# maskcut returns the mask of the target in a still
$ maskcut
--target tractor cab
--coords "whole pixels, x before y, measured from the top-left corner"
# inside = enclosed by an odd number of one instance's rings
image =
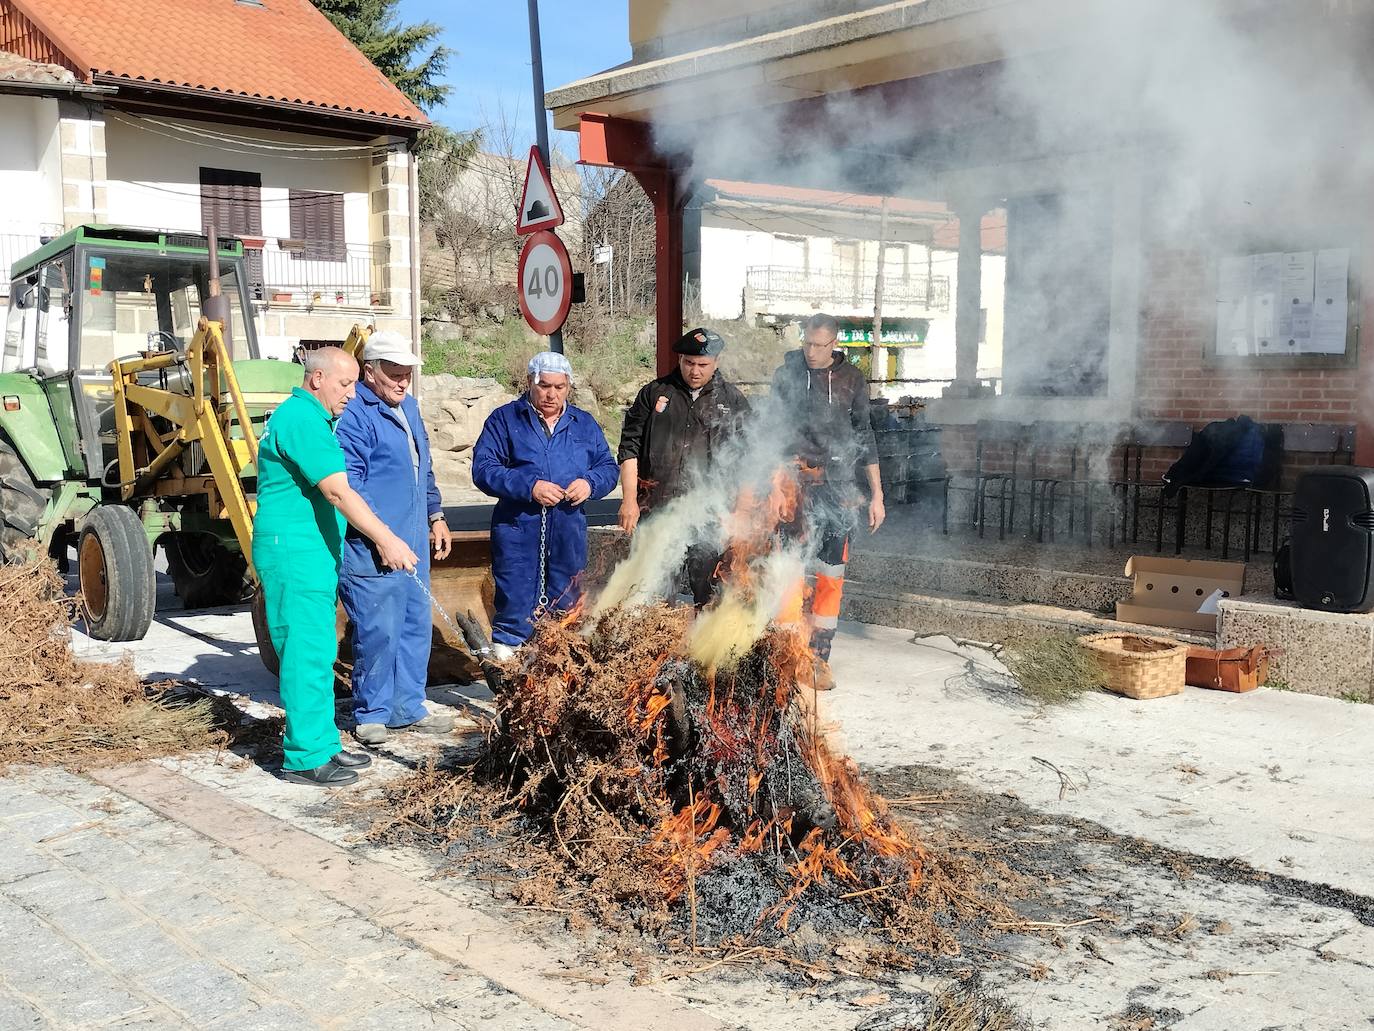
[[[0,373],[22,373],[41,386],[57,424],[68,475],[99,482],[116,457],[109,364],[115,359],[149,351],[185,351],[195,332],[209,288],[209,264],[206,237],[98,227],[81,227],[55,239],[14,265]],[[228,301],[229,318],[223,334],[234,362],[259,358],[245,278],[242,242],[222,239],[218,249],[220,291]],[[185,370],[174,369],[149,385],[173,386],[165,380]]]
[[[0,563],[35,545],[65,564],[75,544],[88,631],[103,640],[139,640],[151,622],[155,590],[153,549],[162,547],[177,591],[188,606],[219,604],[242,598],[250,549],[257,437],[270,413],[300,380],[299,365],[259,358],[241,241],[225,238],[211,254],[206,236],[83,225],[14,263],[0,368]]]

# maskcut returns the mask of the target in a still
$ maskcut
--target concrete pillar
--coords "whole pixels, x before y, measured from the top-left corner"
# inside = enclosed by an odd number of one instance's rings
[[[1142,281],[1144,274],[1144,184],[1141,159],[1133,154],[1120,157],[1114,177],[1112,212],[1112,275],[1109,326],[1108,373],[1107,392],[1122,420],[1138,416],[1136,387],[1141,335]]]
[[[370,237],[373,247],[373,297],[378,304],[391,308],[397,316],[409,316],[414,302],[411,297],[411,237],[410,156],[404,141],[385,137],[374,141],[369,181],[370,207]]]
[[[702,318],[702,274],[701,267],[702,209],[699,199],[684,203],[682,216],[683,230],[682,248],[683,252],[684,318],[690,317],[695,325]]]
[[[103,224],[108,222],[107,178],[104,106],[88,102],[63,100],[59,105],[59,120],[60,162],[64,229],[69,230],[81,224]]]
[[[977,378],[981,300],[981,218],[991,205],[981,202],[965,202],[955,206],[959,224],[959,247],[957,260],[955,381],[943,391],[945,397],[972,397],[978,393]]]

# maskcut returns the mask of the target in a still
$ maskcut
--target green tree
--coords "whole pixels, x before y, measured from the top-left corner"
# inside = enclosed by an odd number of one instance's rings
[[[427,111],[443,103],[452,89],[440,81],[453,51],[436,41],[442,30],[437,23],[402,24],[396,11],[400,0],[313,0],[318,9],[403,93],[419,107]]]

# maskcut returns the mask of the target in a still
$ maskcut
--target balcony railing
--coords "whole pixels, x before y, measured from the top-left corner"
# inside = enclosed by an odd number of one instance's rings
[[[0,289],[8,296],[12,267],[15,261],[26,256],[39,248],[44,240],[61,234],[63,227],[56,225],[40,224],[31,228],[26,226],[7,227],[0,231]]]
[[[756,304],[763,307],[785,303],[830,309],[852,307],[870,309],[874,306],[876,278],[871,272],[865,274],[821,272],[787,266],[754,266],[747,269],[747,283]],[[912,308],[934,312],[948,312],[950,299],[949,278],[944,276],[914,276],[884,276],[883,299],[885,308]]]
[[[295,252],[272,248],[246,251],[249,279],[261,293],[261,300],[271,303],[318,304],[364,307],[389,303],[381,273],[385,260],[386,245],[349,244],[338,249],[336,255],[320,257],[311,252]]]
[[[358,307],[385,305],[389,303],[381,270],[385,262],[386,245],[349,244],[339,249],[337,257],[321,258],[308,253],[285,251],[275,247],[245,250],[248,277],[255,299],[269,303],[318,304]],[[7,296],[14,262],[38,249],[44,239],[60,235],[62,227],[40,225],[29,231],[0,231],[0,291]]]

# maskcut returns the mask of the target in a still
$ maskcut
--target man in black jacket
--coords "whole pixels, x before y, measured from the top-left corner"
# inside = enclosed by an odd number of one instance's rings
[[[643,387],[626,414],[618,453],[623,499],[619,512],[619,525],[626,533],[633,533],[641,517],[685,492],[710,465],[726,438],[737,431],[750,406],[742,393],[721,377],[716,366],[726,341],[708,329],[692,329],[674,345],[679,368]],[[693,545],[689,550],[685,565],[695,603],[700,607],[711,599],[720,553],[708,545]]]
[[[817,549],[814,571],[815,583],[810,598],[811,649],[817,658],[828,661],[839,617],[850,536],[858,521],[857,512],[863,505],[859,476],[861,469],[867,501],[867,525],[875,533],[886,517],[874,434],[870,424],[868,388],[864,375],[835,347],[839,326],[832,316],[817,313],[805,322],[802,349],[789,353],[773,378],[773,392],[793,432],[803,498],[800,525],[791,529],[813,541]]]

